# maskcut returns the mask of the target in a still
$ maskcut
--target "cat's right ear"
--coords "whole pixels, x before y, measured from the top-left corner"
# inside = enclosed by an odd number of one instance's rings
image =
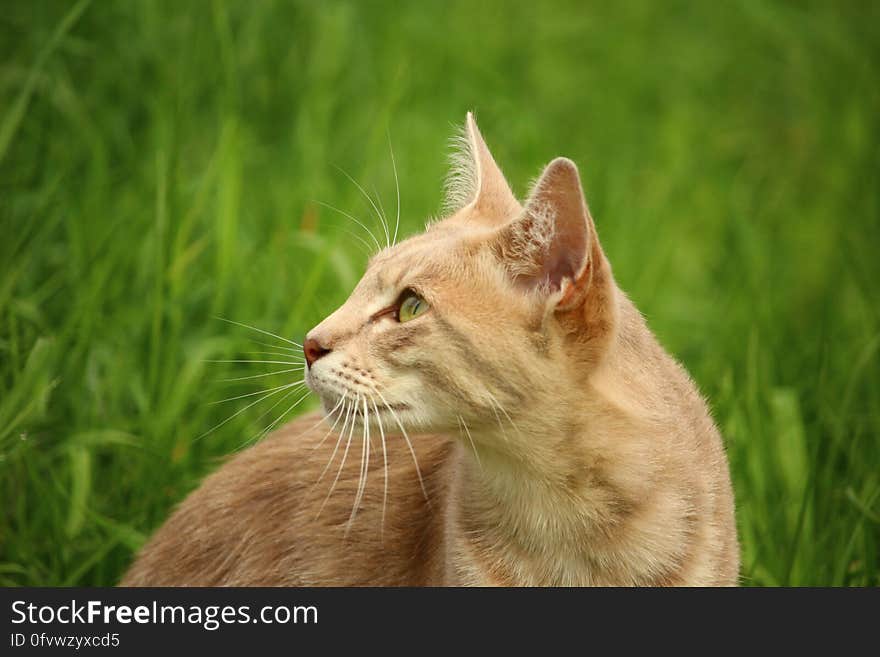
[[[471,215],[484,223],[494,226],[501,225],[520,212],[521,207],[512,192],[501,170],[496,163],[478,128],[472,112],[468,112],[462,132],[454,138],[454,148],[451,158],[451,167],[446,183],[446,200],[443,211],[450,214],[466,209],[472,210]]]
[[[552,161],[544,170],[519,216],[499,230],[492,242],[493,250],[516,284],[526,290],[540,291],[542,295],[552,299],[557,310],[569,309],[584,304],[589,289],[593,300],[610,297],[611,277],[610,266],[600,246],[594,222],[587,207],[576,165],[569,159],[560,157]]]

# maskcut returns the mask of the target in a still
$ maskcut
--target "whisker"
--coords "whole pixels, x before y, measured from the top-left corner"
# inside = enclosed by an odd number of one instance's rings
[[[287,361],[244,359],[229,359],[225,360],[219,359],[206,359],[201,362],[220,363],[257,363],[272,364],[295,365],[302,365],[302,362],[296,361]]]
[[[396,195],[397,200],[396,207],[396,219],[394,232],[392,241],[392,245],[396,245],[397,242],[398,232],[400,221],[400,192],[398,176],[392,143],[391,141],[390,134],[386,131],[388,138],[390,152],[393,171],[395,181]]]
[[[358,487],[351,514],[347,523],[345,533],[347,536],[361,503],[366,485],[368,473],[370,440],[368,411],[366,395],[363,400],[364,417],[363,422],[361,466],[359,473]]]
[[[315,200],[314,202],[329,209],[337,212],[355,222],[364,229],[375,244],[377,251],[381,251],[382,247],[377,239],[370,229],[366,225],[349,213],[342,210],[334,206],[324,202]]]
[[[272,410],[298,392],[296,389],[291,389],[277,400],[267,409],[257,417],[255,421],[258,422],[272,411]],[[237,451],[241,450],[253,442],[253,437],[244,441]]]
[[[338,471],[328,493],[317,514],[319,516],[324,507],[332,494],[339,479],[342,471],[345,465],[351,442],[355,424],[354,417],[353,415],[346,444]],[[360,395],[358,392],[353,407],[356,409],[360,399]]]
[[[337,166],[336,168],[353,183],[370,204],[379,218],[385,230],[388,245],[390,246],[390,236],[388,230],[383,221],[382,216],[378,208],[372,198],[357,181],[344,170]]]
[[[501,422],[500,417],[496,408],[496,403],[493,396],[487,391],[486,392],[490,395],[489,400],[498,425],[501,432],[505,440],[509,442],[509,438]]]
[[[214,405],[262,394],[267,392],[278,391],[291,388],[292,387],[298,387],[306,384],[303,380],[291,383],[283,384],[268,390],[261,390],[236,396],[221,400],[208,403]]]
[[[248,380],[264,377],[299,371],[303,371],[303,367],[294,367],[296,368],[285,369],[278,371],[270,372],[248,376],[219,379],[218,382],[232,382]]]
[[[384,229],[386,235],[387,245],[389,247],[391,246],[390,227],[384,207],[382,203],[381,198],[374,184],[372,188],[378,203],[379,209],[381,214],[381,218]]]
[[[270,412],[274,408],[297,391],[290,391],[277,401],[256,419],[259,420]],[[323,422],[326,418],[322,417],[319,421],[310,427],[304,430],[297,436],[298,438],[311,431]],[[339,407],[344,399],[344,397],[342,398],[328,415],[332,415]],[[239,449],[242,449],[254,439],[245,442]],[[335,422],[326,435],[325,438],[335,426]],[[337,417],[337,422],[341,415]]]
[[[406,431],[395,411],[388,403],[382,394],[377,388],[373,387],[374,392],[378,394],[384,405],[392,415],[401,430],[413,459],[420,485],[424,496],[429,505],[431,504],[427,494],[414,449]]]
[[[360,478],[358,493],[350,522],[353,518],[359,505],[363,495],[363,490],[366,484],[366,473],[369,463],[369,452],[370,442],[369,421],[366,395],[363,400],[364,419],[363,417],[362,447],[362,469],[364,477],[362,488]]]
[[[240,353],[247,355],[272,355],[285,357],[290,358],[298,358],[297,354],[291,354],[283,352],[257,351],[248,351]],[[299,362],[305,363],[304,357],[299,358]]]
[[[381,417],[375,402],[375,398],[371,396],[371,400],[379,427],[383,454],[384,476],[383,499],[380,532],[380,540],[384,541],[384,527],[388,487],[388,463],[387,456],[385,435]]]
[[[280,423],[288,414],[308,397],[311,391],[307,390],[304,394],[281,414],[280,414],[278,418],[255,436],[250,439],[251,442],[258,442]]]
[[[336,445],[327,464],[319,477],[315,483],[316,486],[321,481],[328,470],[334,459],[344,435],[350,419],[354,419],[351,416],[351,412],[354,405],[354,401],[346,406],[345,417]]]
[[[464,419],[459,415],[457,416],[460,428],[463,426],[472,447],[474,455],[476,459],[481,470],[483,469],[478,452],[476,448],[469,429]]]
[[[255,331],[270,336],[297,347],[302,348],[302,345],[298,343],[268,331],[246,324],[232,320],[227,319],[216,315],[214,318],[222,321]]]
[[[366,251],[362,251],[368,258],[373,252],[373,250],[369,243],[356,233],[344,227],[338,227],[338,229],[343,231],[347,234],[360,242]]]
[[[332,417],[335,412],[339,409],[339,413],[329,429],[318,443],[311,448],[314,450],[320,448],[335,428],[343,414],[343,409],[340,408],[344,403],[347,397],[347,393],[345,393],[334,408],[328,413],[326,417],[320,421],[324,421],[327,417]]]
[[[199,436],[194,439],[196,440],[200,440],[218,428],[224,425],[256,404],[281,391],[280,388],[279,390],[269,391],[265,395],[250,403],[221,422],[211,428]]]
[[[285,351],[293,352],[293,355],[302,355],[302,348],[285,347],[286,346],[263,342],[250,338],[249,340],[257,344],[278,349]]]
[[[508,421],[517,434],[522,435],[518,427],[514,422],[504,407],[490,391],[486,390],[486,392],[505,416]]]

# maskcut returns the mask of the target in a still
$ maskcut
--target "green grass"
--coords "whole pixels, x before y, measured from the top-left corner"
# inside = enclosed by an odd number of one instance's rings
[[[389,135],[400,172],[403,233],[413,233],[440,206],[447,138],[468,109],[475,109],[487,139],[520,194],[546,161],[563,153],[579,162],[592,210],[620,284],[635,300],[664,344],[685,363],[709,399],[728,446],[737,497],[745,583],[761,585],[880,585],[880,90],[880,5],[874,2],[749,2],[522,3],[399,3],[232,2],[9,3],[0,24],[0,585],[101,585],[115,583],[137,547],[202,476],[269,422],[258,403],[203,439],[198,436],[250,400],[211,405],[212,401],[269,387],[273,377],[223,385],[217,379],[260,373],[259,367],[205,363],[261,349],[243,329],[213,319],[217,314],[296,338],[344,300],[366,262],[361,244],[346,232],[358,227],[316,202],[327,202],[370,221],[365,202],[337,165],[395,206]]]

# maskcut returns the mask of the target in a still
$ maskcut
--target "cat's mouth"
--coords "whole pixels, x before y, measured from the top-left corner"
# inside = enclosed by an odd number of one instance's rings
[[[352,427],[362,427],[366,425],[376,429],[380,429],[388,434],[396,433],[395,429],[406,424],[406,417],[411,407],[407,404],[401,403],[393,403],[386,405],[378,401],[374,404],[370,399],[365,400],[363,394],[358,399],[354,394],[345,398],[339,397],[329,404],[325,400],[325,416],[337,424]]]
[[[332,408],[338,411],[345,408],[345,413],[356,421],[362,421],[364,416],[371,417],[378,415],[382,416],[398,414],[410,410],[410,405],[405,403],[388,403],[372,398],[367,398],[364,394],[352,393],[347,393],[343,395],[322,395],[322,402],[330,413]]]
[[[369,423],[378,417],[379,421],[400,424],[400,416],[411,410],[411,406],[406,403],[387,400],[379,391],[350,386],[343,382],[317,375],[313,371],[307,381],[310,388],[320,397],[325,413],[328,417],[347,417],[349,423],[363,424],[365,417]]]
[[[377,415],[383,416],[406,412],[412,408],[409,404],[400,402],[388,402],[379,395],[375,393],[346,389],[336,389],[337,386],[321,386],[314,390],[319,396],[327,414],[342,411],[356,420],[360,420],[364,415],[371,417]]]

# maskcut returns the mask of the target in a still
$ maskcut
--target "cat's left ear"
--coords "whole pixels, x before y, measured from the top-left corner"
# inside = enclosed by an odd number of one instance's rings
[[[515,219],[501,229],[493,241],[493,249],[518,286],[543,293],[551,299],[559,310],[573,307],[583,300],[587,290],[597,277],[610,281],[610,268],[599,244],[594,223],[585,200],[577,167],[570,159],[560,157],[552,161],[545,169],[535,185],[522,213]]]

